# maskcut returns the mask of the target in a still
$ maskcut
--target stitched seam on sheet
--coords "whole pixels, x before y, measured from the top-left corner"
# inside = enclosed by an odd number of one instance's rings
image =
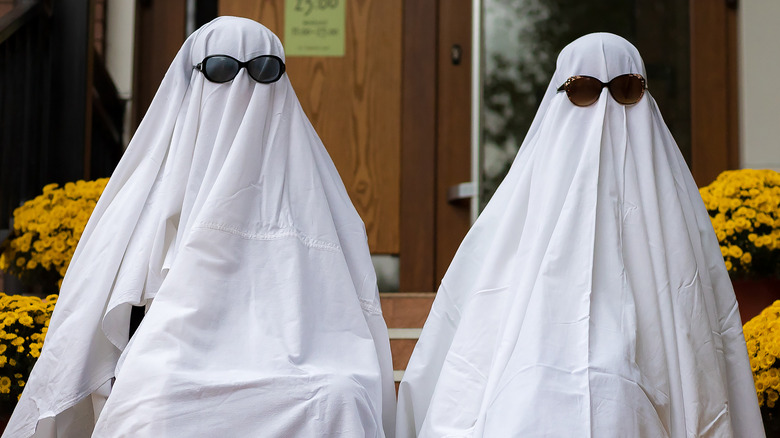
[[[363,310],[372,314],[378,315],[382,315],[381,307],[377,305],[372,301],[363,298],[359,298],[360,304]]]
[[[311,248],[333,252],[340,252],[340,246],[331,242],[315,239],[295,229],[289,228],[284,228],[277,232],[269,233],[249,233],[236,227],[210,222],[202,222],[194,228],[205,228],[228,233],[247,240],[276,240],[291,237],[295,237],[306,246]]]

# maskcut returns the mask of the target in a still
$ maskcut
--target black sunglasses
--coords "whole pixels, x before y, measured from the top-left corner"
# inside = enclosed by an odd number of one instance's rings
[[[285,72],[285,64],[279,57],[272,55],[262,55],[243,62],[227,55],[212,55],[207,57],[193,68],[201,72],[209,81],[217,83],[224,83],[233,80],[236,76],[241,68],[245,68],[250,76],[259,83],[272,83],[278,81]]]
[[[596,78],[588,76],[573,76],[566,80],[566,82],[557,89],[558,93],[565,90],[570,101],[575,105],[583,107],[591,105],[597,101],[604,87],[608,87],[611,95],[618,103],[625,105],[629,105],[637,103],[642,97],[646,88],[646,81],[640,74],[624,74],[614,78],[607,83],[602,82]]]

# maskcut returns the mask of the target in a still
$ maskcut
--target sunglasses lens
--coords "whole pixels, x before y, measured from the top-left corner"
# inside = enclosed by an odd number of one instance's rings
[[[247,64],[247,69],[251,77],[261,83],[268,83],[277,81],[282,76],[282,63],[278,58],[269,56],[261,56],[250,60]]]
[[[220,83],[227,82],[235,78],[240,67],[237,61],[229,57],[223,56],[215,56],[207,58],[204,63],[203,73],[209,81]]]
[[[635,104],[640,100],[644,92],[644,85],[642,81],[639,77],[631,75],[623,75],[616,77],[610,82],[609,89],[614,99],[619,103],[625,105]]]
[[[566,89],[567,95],[572,103],[578,106],[587,106],[592,104],[598,100],[601,92],[602,86],[601,82],[594,78],[586,77],[579,77],[569,83]]]

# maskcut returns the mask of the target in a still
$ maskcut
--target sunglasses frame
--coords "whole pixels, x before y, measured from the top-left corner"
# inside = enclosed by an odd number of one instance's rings
[[[245,68],[252,79],[259,83],[267,84],[276,82],[282,77],[286,70],[284,61],[279,57],[275,55],[261,55],[250,59],[246,61],[241,61],[228,55],[220,54],[216,54],[214,55],[209,55],[196,65],[192,67],[201,72],[208,81],[215,83],[226,83],[232,81],[238,74],[242,68]],[[224,81],[216,81],[211,79],[205,70],[205,62],[211,58],[215,58],[217,57],[228,58],[236,62],[239,67],[235,74],[231,79]],[[280,65],[280,70],[277,76],[273,80],[265,81],[260,81],[255,78],[249,73],[248,64],[258,58],[272,58],[277,60]]]
[[[635,102],[622,105],[632,105],[638,103],[642,98],[646,89],[648,89],[646,80],[642,75],[633,73],[616,76],[606,83],[603,82],[599,79],[591,76],[583,75],[577,75],[569,77],[557,90],[557,92],[566,91],[568,99],[576,106],[584,107],[589,106],[596,102],[598,99],[593,102],[586,105],[579,105],[571,100],[571,96],[569,94],[569,86],[575,81],[579,79],[592,79],[597,81],[601,84],[601,88],[608,87],[611,96],[617,101],[610,86],[615,79],[627,76],[636,78],[640,80],[642,84],[642,89],[639,96]]]

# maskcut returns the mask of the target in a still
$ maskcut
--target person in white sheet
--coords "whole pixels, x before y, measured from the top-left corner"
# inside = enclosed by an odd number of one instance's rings
[[[363,225],[331,160],[300,105],[284,70],[284,52],[276,35],[248,18],[221,17],[203,26],[187,39],[170,67],[148,111],[105,190],[89,222],[66,274],[44,348],[3,437],[393,437],[395,400],[389,344]],[[134,336],[127,342],[131,305],[144,305],[149,309]]]
[[[440,285],[433,307],[400,385],[397,424],[397,437],[763,437],[764,433],[735,298],[711,223],[691,174],[652,97],[640,54],[627,40],[609,33],[584,35],[564,48],[557,59],[557,68],[530,129],[507,177],[464,239]]]

